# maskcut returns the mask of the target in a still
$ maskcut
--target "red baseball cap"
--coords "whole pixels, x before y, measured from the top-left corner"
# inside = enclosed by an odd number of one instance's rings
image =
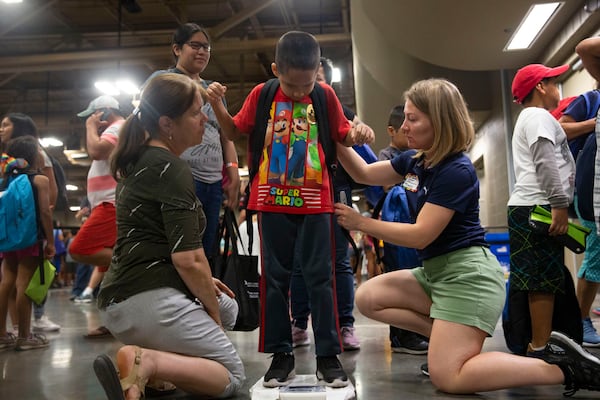
[[[517,103],[521,103],[540,81],[546,78],[558,77],[569,69],[569,65],[564,65],[553,68],[547,67],[541,64],[530,64],[518,70],[512,82],[512,92],[514,99]]]

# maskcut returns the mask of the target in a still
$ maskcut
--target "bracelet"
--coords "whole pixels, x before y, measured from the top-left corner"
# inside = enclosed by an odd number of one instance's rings
[[[238,168],[238,163],[236,162],[229,162],[225,164],[225,167],[228,168],[233,167]]]

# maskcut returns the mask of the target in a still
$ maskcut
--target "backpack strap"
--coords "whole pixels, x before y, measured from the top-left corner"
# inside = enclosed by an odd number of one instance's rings
[[[380,198],[374,208],[372,214],[372,219],[379,219],[380,214],[384,203],[388,193],[384,193]],[[378,238],[372,237],[373,241],[374,251],[375,249],[377,263],[381,263],[382,260],[380,242]]]
[[[313,90],[310,95],[312,101],[318,127],[319,142],[323,149],[326,164],[331,174],[332,179],[337,167],[337,159],[336,146],[332,138],[329,123],[327,101],[325,91],[319,83],[316,83]]]

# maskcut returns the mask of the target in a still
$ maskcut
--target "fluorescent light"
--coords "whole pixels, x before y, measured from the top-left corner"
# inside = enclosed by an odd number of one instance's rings
[[[136,85],[129,79],[120,79],[116,81],[116,86],[122,91],[130,95],[134,95],[139,93],[140,91],[137,85]]]
[[[55,138],[49,137],[47,138],[40,138],[39,141],[42,147],[46,148],[51,147],[59,147],[63,146],[63,142]]]
[[[341,71],[338,67],[334,67],[333,69],[332,67],[332,83],[341,82]]]
[[[70,206],[69,209],[70,211],[75,212],[80,211],[81,207],[79,206]]]
[[[358,202],[360,200],[360,196],[354,195],[356,196],[352,196],[352,198],[351,198],[353,202]]]
[[[9,4],[13,4],[22,3],[22,0],[2,0],[4,3]]]
[[[97,81],[93,84],[98,90],[104,94],[112,96],[117,96],[121,93],[120,92],[115,85],[111,82],[104,80],[100,80],[102,81]]]
[[[68,185],[65,185],[66,190],[69,191],[75,191],[79,190],[79,187],[75,185],[70,184],[66,184]]]
[[[511,38],[504,51],[528,49],[546,25],[549,20],[562,3],[560,2],[553,2],[555,3],[536,4],[531,7],[525,17],[520,24],[518,28]]]

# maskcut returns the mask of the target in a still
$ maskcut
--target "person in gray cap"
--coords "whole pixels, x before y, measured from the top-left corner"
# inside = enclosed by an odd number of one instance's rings
[[[110,169],[109,156],[116,147],[119,132],[125,120],[120,113],[119,101],[110,96],[104,95],[98,97],[91,101],[85,110],[77,114],[80,118],[86,118],[86,146],[88,154],[92,161],[88,174],[87,183],[87,196],[91,205],[91,213],[71,243],[69,250],[72,257],[76,262],[94,265],[94,270],[87,286],[80,296],[74,299],[75,303],[91,303],[93,299],[93,291],[100,283],[111,261],[112,251],[116,241],[116,232],[115,190],[117,183],[112,176]],[[101,327],[89,331],[85,337],[92,338],[110,335],[106,328]]]

